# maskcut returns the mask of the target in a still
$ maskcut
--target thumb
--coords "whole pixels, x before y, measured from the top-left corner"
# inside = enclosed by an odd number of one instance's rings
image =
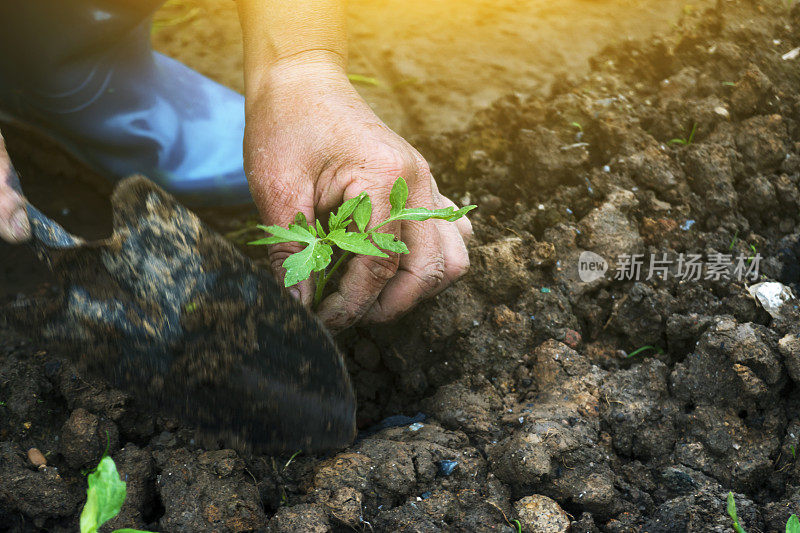
[[[18,179],[5,148],[2,136],[0,136],[0,239],[13,244],[27,241],[31,235],[31,229],[27,214],[26,202],[21,193]]]
[[[251,185],[252,194],[265,224],[286,227],[293,223],[298,212],[302,212],[311,225],[315,220],[314,209],[314,191],[312,186],[303,186],[294,179],[290,182],[276,179],[267,179]],[[283,286],[286,273],[283,263],[287,257],[304,249],[305,243],[292,242],[272,245],[268,247],[268,258],[271,270],[279,284]],[[313,299],[313,286],[310,279],[287,288],[288,293],[300,301],[308,307]]]

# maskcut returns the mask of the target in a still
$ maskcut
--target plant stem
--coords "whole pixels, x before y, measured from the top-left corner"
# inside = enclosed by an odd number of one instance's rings
[[[323,295],[325,286],[333,274],[351,253],[352,252],[345,252],[336,262],[332,268],[325,274],[324,272],[319,274],[317,279],[315,293],[312,308],[316,310],[320,303]]]

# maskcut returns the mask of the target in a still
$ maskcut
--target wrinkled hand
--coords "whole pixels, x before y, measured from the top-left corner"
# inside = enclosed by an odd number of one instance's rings
[[[0,239],[13,244],[23,242],[30,238],[30,227],[25,206],[25,199],[13,187],[17,180],[17,177],[5,148],[4,140],[0,134]]]
[[[274,66],[260,85],[259,95],[248,95],[245,141],[245,165],[253,197],[266,223],[287,226],[300,210],[310,222],[318,218],[326,224],[329,211],[365,190],[372,200],[373,212],[370,227],[389,217],[389,192],[397,177],[404,176],[409,186],[408,207],[442,208],[455,205],[441,195],[424,158],[404,140],[384,125],[352,87],[342,68],[319,58],[298,60]],[[470,262],[464,241],[473,233],[469,221],[464,217],[453,224],[438,220],[396,223],[383,228],[402,239],[411,251],[409,255],[390,254],[389,259],[357,255],[348,262],[337,290],[320,303],[319,315],[333,331],[339,331],[358,321],[383,322],[397,318],[421,300],[438,292],[467,271]],[[286,257],[302,249],[302,245],[293,243],[272,246],[269,251],[270,264],[281,281],[286,271],[280,267]],[[313,287],[309,280],[289,289],[308,306],[313,296]]]

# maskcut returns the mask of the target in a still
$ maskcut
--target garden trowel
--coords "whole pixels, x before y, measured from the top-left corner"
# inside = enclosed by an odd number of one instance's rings
[[[342,357],[324,326],[297,301],[285,295],[272,276],[258,267],[164,191],[145,178],[135,177],[119,182],[112,197],[115,230],[109,239],[90,243],[70,234],[31,205],[28,209],[36,252],[46,260],[62,284],[60,296],[13,305],[10,315],[12,322],[39,329],[43,340],[72,358],[85,374],[100,376],[158,412],[173,416],[232,447],[262,453],[302,450],[308,452],[344,447],[355,437],[355,398]]]

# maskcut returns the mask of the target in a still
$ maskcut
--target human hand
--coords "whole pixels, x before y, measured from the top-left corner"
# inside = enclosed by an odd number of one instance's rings
[[[17,184],[17,177],[5,147],[4,140],[0,134],[0,239],[13,244],[24,242],[30,238],[31,231],[27,215],[25,198],[14,188]]]
[[[349,83],[342,67],[321,51],[279,62],[268,70],[258,84],[258,94],[248,94],[245,140],[245,166],[254,199],[266,224],[289,225],[300,210],[310,222],[318,218],[325,222],[331,209],[364,191],[370,195],[373,207],[372,226],[389,217],[389,192],[397,177],[404,176],[409,186],[408,206],[435,209],[453,206],[452,202],[440,194],[425,159],[404,140],[382,123]],[[473,233],[469,221],[463,217],[454,224],[439,220],[422,222],[406,221],[385,226],[384,231],[393,233],[408,245],[411,254],[401,256],[392,253],[388,259],[369,256],[356,256],[348,262],[337,290],[320,303],[319,315],[333,331],[340,331],[358,321],[383,322],[397,318],[421,300],[438,292],[467,271],[469,260],[465,242]],[[271,246],[269,252],[270,263],[279,280],[285,275],[281,265],[286,257],[302,249],[302,245],[291,243]],[[289,290],[308,305],[314,295],[311,281],[304,281]]]

